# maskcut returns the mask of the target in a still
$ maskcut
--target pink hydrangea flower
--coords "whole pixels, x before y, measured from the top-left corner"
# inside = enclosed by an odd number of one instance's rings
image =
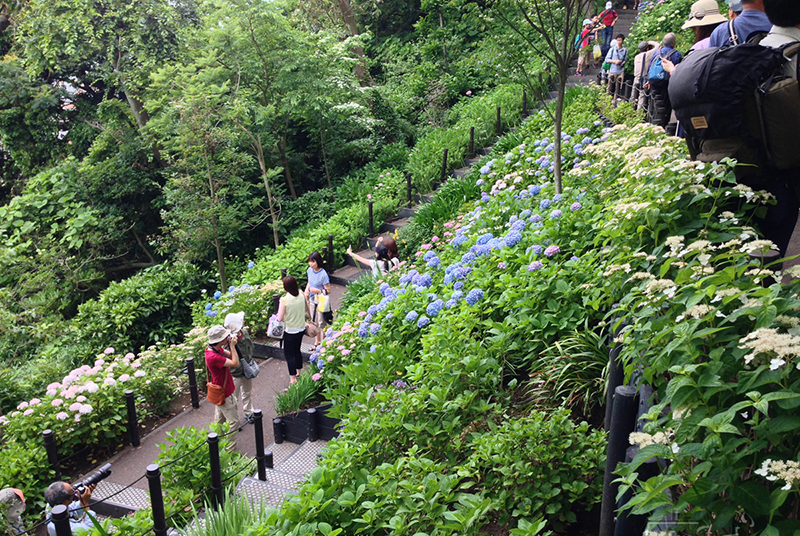
[[[33,414],[34,412],[35,411],[31,408],[27,408],[23,413],[25,416],[29,416]]]
[[[69,414],[63,411],[56,414],[56,418],[59,420],[64,420],[68,418],[69,416]]]
[[[329,356],[327,359],[328,362],[332,362],[334,358],[333,356]]]
[[[367,312],[365,311],[360,311],[358,314],[359,317],[363,317],[366,316]]]
[[[130,352],[124,356],[126,360],[127,359],[134,359],[136,355]]]
[[[470,90],[469,89],[466,93],[467,96],[471,96],[472,95],[472,91]]]
[[[138,371],[134,372],[134,377],[140,378],[138,377],[143,377],[147,374],[142,370],[136,370]]]
[[[29,403],[31,406],[39,405],[41,402],[41,400],[37,398],[34,398],[30,400]]]
[[[22,401],[17,407],[18,410],[22,410],[26,408],[28,408],[29,404],[27,401]]]
[[[130,377],[128,374],[122,374],[118,379],[119,382],[124,382],[122,383],[129,381]]]
[[[351,350],[347,349],[345,349],[341,351],[342,355],[345,356],[349,355],[351,352]]]
[[[104,350],[104,354],[109,355],[113,354],[115,351],[113,347],[109,347]]]
[[[57,407],[62,405],[64,400],[56,398],[51,401],[51,405],[54,407]]]
[[[319,373],[316,373],[312,375],[312,381],[319,381],[322,377],[323,376]]]
[[[431,249],[432,245],[433,244],[423,244],[419,247],[423,250],[427,250]]]
[[[78,402],[75,402],[69,406],[69,410],[73,412],[75,412],[79,411],[82,406],[82,404]]]
[[[433,236],[431,239],[431,243],[435,243],[439,241],[439,237],[437,236]]]
[[[87,399],[85,396],[81,395],[74,399],[77,401],[75,402],[81,403],[85,402]]]

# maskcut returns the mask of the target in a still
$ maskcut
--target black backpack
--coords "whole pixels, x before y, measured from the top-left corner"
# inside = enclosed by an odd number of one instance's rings
[[[797,53],[800,44],[793,43],[778,49],[767,48],[755,43],[747,43],[736,46],[704,49],[689,54],[670,77],[669,96],[675,114],[686,132],[692,156],[702,161],[718,161],[726,157],[736,158],[739,162],[759,166],[769,164],[769,151],[765,129],[765,119],[762,112],[763,97],[768,96],[775,82],[781,79],[781,70],[788,58]],[[800,90],[795,101],[800,107]],[[778,117],[776,122],[785,122],[785,117]],[[798,129],[795,123],[791,128]]]

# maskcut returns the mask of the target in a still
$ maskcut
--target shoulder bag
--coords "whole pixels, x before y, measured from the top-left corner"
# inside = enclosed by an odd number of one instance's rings
[[[257,362],[253,359],[249,361],[240,357],[240,360],[244,376],[247,379],[253,379],[257,377],[260,371],[260,368]]]
[[[226,399],[225,392],[227,384],[227,379],[228,375],[224,373],[224,379],[223,386],[219,386],[213,383],[212,382],[212,377],[206,361],[207,375],[207,400],[216,406],[220,406],[224,404]],[[216,352],[216,350],[211,349]]]

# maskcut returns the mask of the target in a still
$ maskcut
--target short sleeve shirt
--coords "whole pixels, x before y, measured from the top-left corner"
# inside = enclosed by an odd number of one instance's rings
[[[614,20],[617,15],[615,10],[612,9],[605,12],[601,19],[602,24],[606,26],[611,26],[614,24]]]
[[[224,366],[227,359],[226,356],[220,353],[208,346],[205,351],[205,356],[206,364],[210,372],[212,383],[221,387],[225,385],[225,394],[226,398],[232,395],[235,389],[233,378],[229,369]],[[227,376],[227,383],[224,382]]]
[[[330,285],[330,280],[327,272],[323,269],[316,271],[309,267],[307,270],[307,276],[308,282],[310,286],[318,289],[322,289],[326,285]]]

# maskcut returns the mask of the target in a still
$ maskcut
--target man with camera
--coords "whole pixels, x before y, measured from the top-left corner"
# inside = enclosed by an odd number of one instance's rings
[[[45,498],[48,505],[46,516],[48,520],[47,529],[49,536],[56,536],[56,529],[51,517],[51,509],[61,503],[68,507],[70,525],[73,535],[81,534],[85,531],[90,531],[95,526],[89,514],[96,519],[96,514],[89,509],[89,500],[96,485],[81,486],[81,490],[74,489],[70,484],[63,482],[54,482],[45,490]]]

